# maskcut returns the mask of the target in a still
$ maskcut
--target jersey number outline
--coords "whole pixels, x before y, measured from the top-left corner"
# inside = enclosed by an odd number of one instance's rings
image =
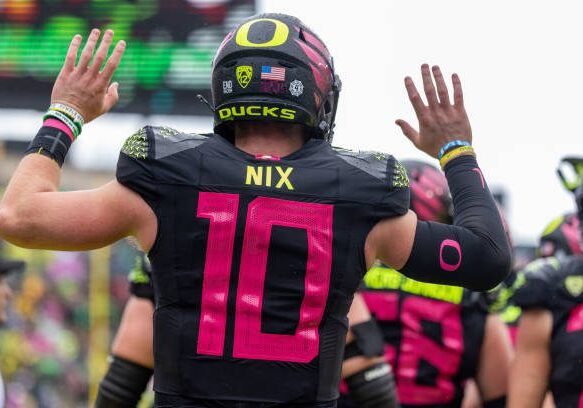
[[[314,359],[319,353],[319,328],[325,309],[330,284],[332,260],[332,232],[333,206],[328,204],[299,202],[267,197],[257,197],[248,204],[240,263],[238,283],[236,291],[235,326],[233,349],[233,357],[260,360],[306,363]],[[198,333],[197,353],[203,355],[222,356],[224,352],[228,296],[239,203],[239,194],[209,192],[199,192],[197,217],[210,219],[203,279],[200,318]],[[261,333],[261,313],[271,231],[273,225],[297,228],[306,230],[308,241],[308,249],[303,299],[300,306],[299,321],[294,335]]]
[[[453,378],[459,369],[464,348],[463,331],[460,305],[414,296],[406,297],[399,306],[399,293],[375,292],[363,292],[367,306],[379,322],[400,322],[402,326],[400,348],[399,352],[391,345],[385,344],[385,357],[394,368],[396,360],[396,379],[399,396],[401,403],[415,405],[448,404],[455,398],[455,386]],[[427,361],[438,370],[435,386],[418,384],[417,377],[421,360]],[[421,320],[440,324],[442,333],[441,344],[422,334]]]

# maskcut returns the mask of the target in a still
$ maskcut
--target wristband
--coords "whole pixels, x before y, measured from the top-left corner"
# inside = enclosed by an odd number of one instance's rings
[[[474,150],[471,146],[462,146],[454,149],[445,154],[440,160],[440,165],[443,170],[448,163],[455,158],[462,156],[469,155],[476,156]]]
[[[448,152],[452,147],[467,146],[471,146],[471,145],[468,141],[460,140],[454,140],[445,144],[439,151],[437,156],[438,160],[441,160],[444,154]]]
[[[41,154],[52,159],[61,167],[62,167],[66,156],[73,141],[63,130],[50,126],[42,126],[39,130],[36,136],[32,140],[24,154],[30,154],[34,153]]]
[[[53,103],[49,106],[49,110],[53,110],[62,112],[75,122],[79,122],[81,128],[84,124],[84,118],[78,111],[71,107],[67,105],[60,103]]]
[[[70,118],[65,114],[59,111],[50,110],[43,116],[43,120],[47,120],[49,118],[55,118],[63,122],[72,132],[76,139],[81,132],[81,128],[80,124],[76,123]]]

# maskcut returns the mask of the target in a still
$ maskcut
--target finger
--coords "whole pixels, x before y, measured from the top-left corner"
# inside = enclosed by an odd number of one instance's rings
[[[98,29],[93,29],[90,34],[83,50],[80,57],[77,67],[84,70],[88,67],[90,61],[97,42],[99,38],[100,32]]]
[[[103,70],[101,74],[103,79],[101,80],[108,84],[111,80],[115,71],[119,65],[122,57],[125,50],[126,45],[125,41],[119,41],[116,45]]]
[[[98,73],[102,65],[106,58],[111,44],[113,39],[113,30],[107,30],[104,35],[98,49],[95,54],[90,70],[94,73]]]
[[[453,89],[454,95],[454,105],[457,107],[463,107],[464,103],[463,98],[463,93],[460,79],[458,75],[454,73],[452,76]]]
[[[395,122],[401,129],[404,135],[416,146],[418,145],[419,139],[419,134],[416,129],[415,129],[407,122],[403,120],[400,119],[395,121]]]
[[[423,64],[421,68],[423,84],[425,93],[430,107],[436,106],[439,104],[435,89],[431,75],[430,69],[428,64]]]
[[[409,98],[416,113],[419,118],[422,112],[426,107],[413,81],[410,77],[406,77],[404,81],[405,85]]]
[[[75,63],[80,45],[82,40],[81,36],[77,34],[73,38],[69,46],[63,67],[61,71],[67,72],[71,72],[75,67]]]
[[[450,101],[447,86],[439,66],[433,66],[432,69],[433,75],[435,79],[436,86],[440,104],[445,105],[449,105]]]
[[[104,109],[103,113],[107,112],[118,102],[119,98],[118,88],[119,84],[117,82],[113,82],[109,87],[105,96],[104,103]]]

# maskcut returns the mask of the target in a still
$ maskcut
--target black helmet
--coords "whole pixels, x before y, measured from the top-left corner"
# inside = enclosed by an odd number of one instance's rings
[[[404,160],[402,163],[406,170],[410,181],[410,188],[411,194],[410,207],[417,215],[420,220],[425,221],[436,221],[448,224],[452,224],[452,200],[449,191],[447,181],[444,175],[439,169],[432,165],[419,160]]]
[[[312,135],[331,141],[337,104],[341,83],[334,71],[332,58],[324,44],[317,35],[298,19],[289,15],[269,13],[252,17],[238,26],[226,36],[217,51],[212,64],[212,96],[214,108],[214,128],[216,133],[223,133],[223,126],[234,120],[275,121],[303,124],[312,130]]]
[[[583,254],[583,250],[580,231],[580,223],[577,214],[572,213],[568,213],[552,220],[545,228],[539,239],[538,256],[545,257],[553,256],[558,257]]]

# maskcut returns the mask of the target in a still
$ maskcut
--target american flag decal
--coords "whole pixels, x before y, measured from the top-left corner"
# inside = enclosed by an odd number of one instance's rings
[[[260,78],[266,80],[285,81],[285,68],[277,67],[266,66],[262,66]]]

